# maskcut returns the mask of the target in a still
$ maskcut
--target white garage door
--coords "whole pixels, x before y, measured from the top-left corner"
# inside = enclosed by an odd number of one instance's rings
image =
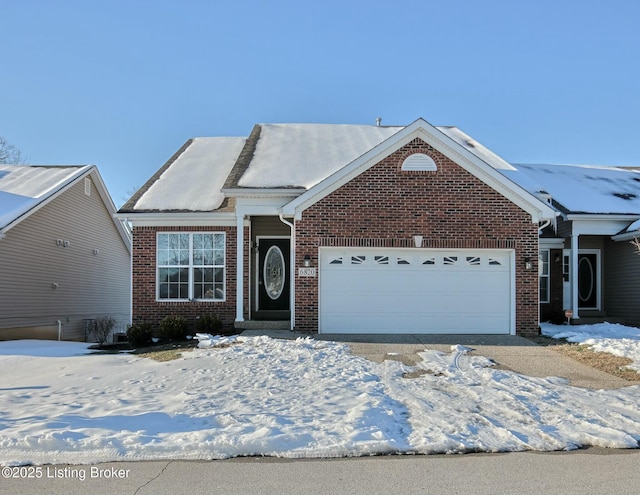
[[[512,250],[448,250],[381,248],[320,248],[319,324],[321,333],[441,333],[510,334],[513,326],[514,306],[512,267]]]

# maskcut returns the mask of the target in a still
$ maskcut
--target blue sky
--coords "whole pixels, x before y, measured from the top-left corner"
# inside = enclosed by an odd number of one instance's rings
[[[135,186],[140,187],[188,138],[200,136],[247,136],[255,122],[308,122],[374,124],[377,116],[387,125],[407,125],[420,116],[435,125],[456,125],[510,162],[640,165],[640,60],[640,3],[633,0],[592,1],[588,0],[523,1],[339,0],[305,1],[191,0],[0,0],[3,70],[0,79],[0,135],[22,150],[33,164],[97,164],[117,206],[121,205]]]

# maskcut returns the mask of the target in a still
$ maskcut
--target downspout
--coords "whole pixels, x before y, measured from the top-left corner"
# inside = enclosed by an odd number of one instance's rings
[[[295,250],[296,243],[295,238],[295,225],[289,221],[285,220],[282,212],[279,212],[279,220],[286,225],[289,226],[291,234],[290,247],[290,297],[290,312],[291,316],[290,321],[290,331],[293,331],[295,326]]]
[[[551,224],[551,220],[549,219],[548,219],[541,225],[539,225],[538,230],[539,230],[539,234],[541,234],[543,230]]]
[[[133,225],[131,228],[131,241],[130,258],[129,263],[130,261],[129,286],[129,305],[130,309],[129,313],[128,324],[132,324],[133,322],[133,277],[133,252],[134,248],[133,243]],[[128,218],[124,218],[123,224],[128,223]]]
[[[58,330],[58,341],[61,341],[62,339],[63,333],[62,324],[61,320],[57,320]]]

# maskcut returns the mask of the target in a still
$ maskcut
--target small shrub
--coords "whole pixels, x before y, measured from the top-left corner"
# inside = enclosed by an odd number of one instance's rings
[[[199,317],[196,321],[196,332],[201,333],[208,333],[214,335],[219,334],[223,328],[223,324],[221,318],[216,314],[205,314]]]
[[[152,341],[152,325],[148,323],[140,322],[139,323],[135,323],[129,326],[127,330],[127,336],[129,343],[135,347],[149,345]]]
[[[160,338],[167,340],[182,340],[186,339],[187,331],[187,323],[185,318],[180,316],[167,316],[160,321]]]
[[[92,324],[92,328],[90,332],[95,341],[102,345],[106,343],[110,335],[112,330],[115,326],[117,322],[116,319],[110,316],[103,316],[95,319]]]

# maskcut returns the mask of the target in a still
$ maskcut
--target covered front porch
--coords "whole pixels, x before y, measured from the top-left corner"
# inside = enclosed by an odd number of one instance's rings
[[[239,262],[237,271],[238,287],[243,287],[247,294],[237,293],[235,328],[246,330],[292,330],[293,287],[295,282],[292,271],[294,255],[292,237],[293,225],[287,221],[282,221],[279,216],[269,215],[241,215],[244,235],[238,236],[237,247],[238,257],[246,255],[247,259]]]
[[[575,324],[586,324],[606,321],[610,322],[636,324],[640,321],[640,311],[636,310],[637,305],[637,276],[639,272],[634,270],[635,264],[640,271],[640,260],[631,244],[624,239],[616,238],[618,234],[628,226],[630,221],[627,215],[615,218],[573,215],[558,225],[558,235],[540,237],[540,320],[559,323],[565,321]]]

